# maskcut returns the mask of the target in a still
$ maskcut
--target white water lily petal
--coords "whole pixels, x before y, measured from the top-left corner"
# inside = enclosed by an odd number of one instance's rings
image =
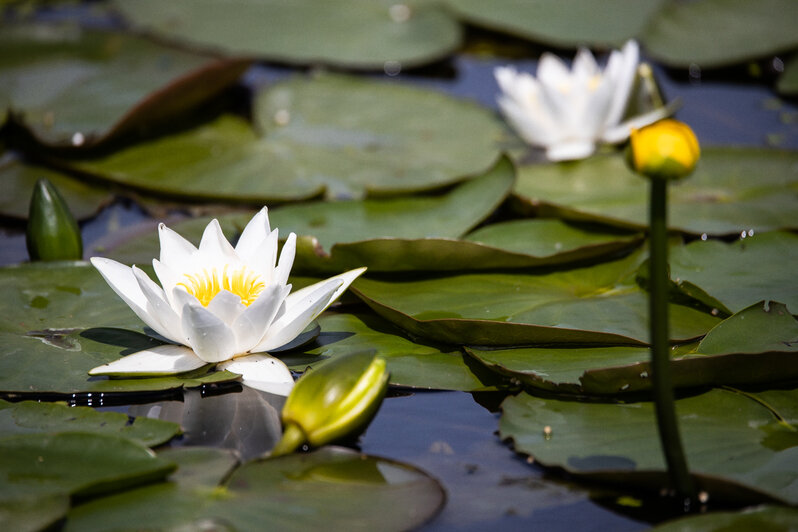
[[[156,259],[153,259],[152,263],[154,271],[160,282],[168,302],[174,308],[179,308],[176,304],[173,298],[172,293],[177,284],[184,281],[185,277],[178,274],[170,267]]]
[[[240,297],[226,290],[222,290],[215,296],[207,306],[207,310],[224,322],[231,325],[247,308],[241,301]]]
[[[253,254],[271,232],[268,216],[268,210],[264,206],[250,221],[243,230],[235,247],[236,252],[243,261],[248,262],[254,259]]]
[[[272,323],[291,289],[291,285],[282,286],[274,284],[267,288],[259,297],[257,301],[248,307],[232,324],[232,329],[237,339],[238,345],[243,348],[242,352],[248,350],[259,343]]]
[[[294,381],[290,371],[281,360],[266,354],[256,354],[236,358],[222,363],[217,366],[218,369],[240,374],[242,378],[242,383],[250,387],[274,394],[287,396],[293,387]]]
[[[157,376],[178,374],[198,369],[208,364],[198,358],[190,348],[177,345],[162,345],[156,347],[131,354],[110,363],[99,366],[89,371],[89,375],[126,376]]]
[[[621,142],[629,137],[632,129],[638,129],[662,119],[672,114],[674,109],[670,106],[666,106],[635,117],[620,124],[606,131],[602,137],[605,142],[612,143]]]
[[[250,351],[254,353],[263,352],[278,348],[291,341],[305,329],[331,302],[336,291],[341,285],[343,281],[330,279],[324,282],[314,290],[301,299],[293,298],[293,305],[289,306],[288,300],[291,295],[286,298],[285,312],[274,321],[260,342]]]
[[[208,225],[204,231],[199,246],[199,260],[211,267],[218,267],[224,264],[237,263],[238,257],[233,247],[225,237],[217,219],[213,219]]]
[[[182,317],[182,326],[187,342],[199,358],[207,362],[214,363],[230,359],[237,354],[238,348],[234,333],[228,325],[205,308],[198,304],[196,305],[190,303],[183,306]]]
[[[296,236],[294,233],[290,233],[281,251],[279,261],[273,275],[272,282],[277,284],[284,285],[286,284],[295,257],[296,247]]]
[[[497,67],[493,73],[502,92],[498,98],[499,107],[510,125],[526,143],[546,149],[546,157],[556,161],[585,158],[593,153],[598,142],[619,143],[628,137],[628,124],[619,124],[626,111],[637,73],[639,58],[639,47],[635,41],[628,41],[621,51],[612,51],[603,71],[589,50],[580,47],[569,69],[561,59],[549,53],[543,53],[539,61],[536,78],[508,67]],[[662,116],[664,111],[658,110],[656,116]]]
[[[180,342],[182,339],[182,328],[180,322],[180,318],[166,299],[163,289],[150,279],[145,272],[133,265],[131,269],[139,285],[139,287],[147,300],[147,304],[146,308],[148,315],[157,320],[167,334],[162,335],[167,339],[174,342]]]
[[[173,269],[179,269],[185,265],[190,263],[197,252],[197,248],[190,242],[174,231],[168,228],[165,224],[161,223],[158,227],[160,246],[160,262]]]
[[[114,291],[134,312],[143,322],[158,334],[173,341],[168,330],[154,317],[147,312],[147,300],[140,287],[131,268],[110,259],[99,257],[91,257],[91,262]]]

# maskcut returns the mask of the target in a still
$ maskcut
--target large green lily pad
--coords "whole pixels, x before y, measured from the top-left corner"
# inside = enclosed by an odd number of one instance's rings
[[[25,401],[17,403],[11,403],[0,400],[0,431],[4,435],[67,432],[78,432],[116,435],[137,441],[147,446],[155,446],[165,443],[180,432],[180,427],[176,424],[143,417],[131,418],[127,415],[115,412],[100,412],[88,407],[70,407],[65,404]]]
[[[328,312],[318,320],[323,331],[314,343],[300,353],[291,353],[280,357],[293,370],[302,371],[327,358],[372,349],[387,362],[391,384],[416,388],[473,391],[494,389],[502,384],[502,379],[497,375],[485,370],[462,356],[461,352],[455,348],[421,344],[408,339],[401,330],[379,317],[366,312],[340,313]]]
[[[795,152],[742,148],[705,148],[697,169],[691,177],[669,188],[669,227],[690,233],[720,235],[739,233],[750,230],[759,231],[796,228],[798,221],[798,156]],[[596,156],[582,162],[519,166],[515,192],[524,206],[545,215],[606,223],[627,227],[644,228],[648,222],[648,182],[631,171],[621,155]]]
[[[437,482],[417,469],[383,459],[366,456],[341,448],[326,447],[310,454],[295,454],[273,459],[248,462],[239,468],[221,485],[213,489],[202,489],[165,483],[99,499],[75,508],[68,516],[65,530],[72,531],[159,529],[197,528],[203,525],[223,526],[239,530],[260,530],[265,526],[279,530],[307,530],[317,528],[332,530],[408,530],[419,526],[437,513],[446,499],[443,490]]]
[[[638,34],[648,20],[661,6],[663,0],[613,0],[601,2],[600,6],[579,0],[537,0],[533,1],[495,0],[488,2],[477,0],[446,0],[447,4],[453,8],[456,14],[471,23],[559,47],[575,47],[579,45],[618,45]]]
[[[102,158],[61,163],[105,179],[153,193],[185,198],[225,200],[258,204],[311,198],[320,194],[339,199],[424,190],[441,187],[487,171],[499,156],[497,145],[503,133],[498,120],[487,110],[433,91],[324,74],[314,79],[300,78],[275,85],[259,95],[254,106],[260,136],[244,120],[229,115],[184,132],[133,146]]]
[[[648,338],[647,309],[647,295],[635,282],[635,271],[643,256],[642,252],[636,252],[623,259],[588,267],[539,274],[518,273],[464,274],[446,277],[412,278],[388,280],[359,278],[350,289],[379,314],[415,335],[452,344],[507,346],[538,344],[610,344],[645,345]],[[670,305],[671,339],[685,340],[704,335],[718,320],[712,316],[684,306]]]
[[[709,305],[729,314],[740,310],[760,300],[772,300],[784,303],[794,312],[798,312],[798,285],[795,274],[795,265],[798,261],[798,235],[785,232],[757,233],[729,244],[713,240],[697,240],[686,245],[671,247],[669,259],[671,278],[678,288],[687,294]]]
[[[765,304],[760,302],[719,323],[697,344],[687,344],[671,350],[671,366],[673,386],[686,388],[704,386],[777,384],[798,378],[797,354],[798,323],[783,304],[772,302]],[[611,395],[647,391],[651,389],[650,368],[650,352],[647,348],[616,346],[612,347],[532,347],[494,350],[466,348],[466,352],[493,370],[518,381],[528,388],[564,393]]]
[[[206,382],[217,382],[236,379],[237,375],[227,372],[207,373],[203,370],[181,376],[146,379],[113,379],[89,377],[87,373],[92,368],[131,353],[161,343],[141,333],[143,325],[124,302],[112,291],[93,267],[86,263],[32,263],[0,269],[0,289],[4,295],[0,308],[0,389],[5,394],[52,393],[150,391],[199,386]]]
[[[0,486],[0,496],[3,500],[20,499],[29,496],[44,496],[60,494],[85,495],[108,493],[155,481],[162,479],[174,469],[174,464],[158,457],[148,448],[131,440],[116,436],[75,432],[65,432],[56,434],[31,434],[17,435],[0,438],[0,477],[4,478]]]
[[[67,514],[70,504],[70,497],[66,494],[52,494],[47,495],[17,499],[0,500],[0,525],[5,530],[13,530],[19,532],[36,532],[47,529]]]
[[[692,515],[664,523],[653,528],[650,532],[745,532],[754,530],[771,531],[784,531],[793,530],[798,522],[798,509],[790,507],[767,505],[763,505],[736,512],[712,512],[700,515]]]
[[[669,65],[686,67],[694,63],[704,68],[728,65],[792,49],[798,46],[798,36],[795,31],[795,22],[798,18],[798,5],[790,0],[765,0],[754,2],[743,0],[703,0],[694,2],[668,2],[639,36],[651,56]]]
[[[573,474],[596,479],[625,483],[658,491],[667,481],[664,461],[659,442],[652,403],[614,404],[582,403],[542,399],[522,394],[504,401],[500,428],[501,438],[511,438],[516,451],[531,455],[542,465],[560,467]],[[689,467],[701,488],[712,494],[713,500],[770,499],[795,504],[798,500],[798,433],[793,427],[780,423],[774,412],[750,396],[726,390],[714,390],[701,395],[679,400],[676,405],[678,420]],[[794,403],[797,393],[791,392]]]
[[[74,179],[61,172],[26,162],[17,155],[0,149],[0,181],[3,187],[3,193],[0,197],[0,215],[12,218],[27,219],[30,201],[35,184],[40,178],[46,178],[59,190],[74,217],[79,220],[88,218],[96,214],[102,206],[110,202],[112,198],[111,194],[103,188]]]
[[[0,30],[0,46],[4,51],[0,60],[0,112],[11,109],[15,121],[19,121],[41,143],[63,147],[88,148],[129,133],[138,133],[168,121],[202,103],[236,81],[249,66],[248,60],[219,59],[166,47],[138,36],[85,29],[70,23],[58,24],[4,24]]]
[[[460,45],[461,31],[458,23],[435,3],[410,0],[399,5],[389,0],[337,0],[333,3],[310,0],[294,0],[287,2],[276,0],[236,0],[221,4],[212,0],[182,0],[170,2],[168,7],[155,0],[115,1],[115,7],[138,27],[148,29],[162,37],[186,41],[196,46],[284,62],[303,64],[323,63],[347,67],[383,69],[388,62],[411,66],[434,61],[452,53]]]

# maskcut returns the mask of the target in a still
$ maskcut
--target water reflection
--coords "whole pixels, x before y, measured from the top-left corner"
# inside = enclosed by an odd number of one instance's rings
[[[208,446],[234,450],[238,452],[242,460],[247,460],[264,454],[271,450],[281,436],[280,412],[285,401],[284,397],[266,393],[244,386],[239,392],[208,396],[197,390],[185,390],[183,402],[171,401],[145,405],[130,406],[129,415],[140,416],[180,423],[184,435],[176,442],[180,445],[193,446]]]

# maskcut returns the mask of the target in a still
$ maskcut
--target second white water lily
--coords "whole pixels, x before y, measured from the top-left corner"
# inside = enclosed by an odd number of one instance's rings
[[[173,343],[135,353],[91,370],[90,375],[133,376],[169,375],[194,370],[210,363],[241,375],[244,384],[270,392],[287,395],[294,382],[286,364],[266,353],[290,343],[353,282],[366,268],[356,269],[320,282],[292,293],[287,280],[295,256],[296,236],[290,233],[277,260],[278,231],[270,228],[267,211],[265,207],[247,224],[235,248],[226,240],[216,219],[206,227],[198,248],[162,223],[159,227],[160,260],[154,259],[153,264],[160,286],[139,268],[126,266],[110,259],[95,257],[90,260],[111,287],[156,334]]]
[[[613,50],[603,71],[589,50],[580,48],[570,70],[560,58],[548,53],[541,55],[537,70],[537,77],[517,72],[513,67],[498,67],[494,73],[502,92],[498,100],[500,108],[510,124],[527,143],[545,148],[547,158],[554,161],[586,158],[594,152],[598,142],[619,143],[627,138],[632,128],[642,127],[666,116],[670,112],[664,107],[622,122],[634,84],[639,60],[639,47],[635,41],[628,41],[621,51]]]

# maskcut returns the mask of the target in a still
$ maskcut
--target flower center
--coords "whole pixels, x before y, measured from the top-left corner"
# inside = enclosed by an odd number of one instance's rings
[[[196,297],[203,306],[207,306],[216,295],[222,290],[226,290],[241,298],[241,303],[247,306],[254,302],[265,287],[265,283],[257,273],[250,270],[245,266],[231,270],[227,264],[221,272],[216,268],[208,269],[192,274],[185,274],[186,281],[177,284],[185,288],[188,292]]]

